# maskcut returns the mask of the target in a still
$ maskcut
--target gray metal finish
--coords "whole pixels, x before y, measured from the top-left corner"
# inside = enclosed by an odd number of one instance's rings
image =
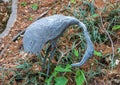
[[[29,26],[27,28],[24,34],[23,41],[24,50],[29,53],[32,53],[38,55],[42,49],[45,44],[50,41],[54,41],[59,37],[60,37],[65,30],[67,28],[71,25],[77,25],[83,29],[85,40],[86,38],[87,45],[87,49],[81,61],[77,63],[73,64],[70,65],[75,66],[80,66],[84,64],[89,58],[90,57],[92,56],[94,49],[93,43],[92,42],[89,36],[89,34],[85,25],[77,19],[73,17],[69,16],[65,16],[60,14],[56,15],[55,15],[47,17],[42,18],[34,22]]]

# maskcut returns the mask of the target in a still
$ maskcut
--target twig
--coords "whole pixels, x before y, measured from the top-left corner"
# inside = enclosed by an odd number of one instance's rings
[[[6,26],[5,30],[0,34],[0,38],[3,38],[9,34],[9,32],[13,26],[16,20],[17,16],[17,4],[18,0],[12,0],[11,13]]]
[[[54,7],[56,6],[54,5],[57,5],[59,2],[56,4],[54,4],[57,0],[54,1],[52,6],[47,9],[47,10],[37,17],[34,21],[38,20],[42,17],[46,15],[49,11],[51,9]]]
[[[8,47],[10,46],[11,42],[7,44],[1,52],[0,55],[0,59],[1,59],[3,54]]]
[[[48,10],[44,12],[40,15],[33,21],[36,21],[40,19],[40,18],[46,15],[49,11],[50,10]]]
[[[100,13],[100,18],[103,30],[105,31],[107,35],[110,40],[112,49],[112,62],[114,58],[114,47],[112,39],[110,35],[105,28],[103,24],[103,22],[101,14]]]

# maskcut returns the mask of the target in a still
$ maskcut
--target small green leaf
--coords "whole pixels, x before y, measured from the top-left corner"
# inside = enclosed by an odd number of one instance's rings
[[[64,77],[56,77],[55,80],[56,84],[55,82],[55,85],[66,85],[68,81],[68,79]]]
[[[26,66],[22,65],[18,65],[20,66],[16,66],[16,68],[24,68]]]
[[[66,67],[66,69],[71,69],[73,67],[71,65],[67,64]]]
[[[117,52],[120,53],[120,49],[119,47]]]
[[[25,62],[22,64],[17,64],[19,65],[15,67],[17,68],[22,69],[30,68],[31,66],[29,63]]]
[[[99,16],[99,14],[93,14],[92,17],[95,18]]]
[[[31,21],[34,19],[31,17],[28,19]]]
[[[27,65],[23,64],[19,65],[15,67],[21,69],[27,68]]]
[[[44,81],[48,84],[46,85],[51,85],[51,83],[53,79],[54,76],[55,78],[58,72],[54,71],[53,71],[52,75],[47,79]]]
[[[115,31],[115,30],[119,30],[120,29],[120,25],[117,25],[113,26],[112,30]]]
[[[74,49],[73,51],[75,56],[78,57],[79,55],[79,54],[78,50]]]
[[[32,6],[31,6],[33,10],[37,10],[38,9],[38,5],[36,4],[32,4]]]
[[[56,66],[55,71],[62,72],[72,72],[70,68],[71,68],[71,65],[68,65],[64,68],[63,68],[60,66]]]
[[[97,51],[94,51],[94,55],[97,56],[101,57],[102,55],[102,53]]]
[[[81,70],[77,70],[76,74],[76,78],[75,79],[76,85],[83,85],[83,84],[85,80],[85,76],[83,71]]]
[[[21,6],[26,6],[27,4],[27,2],[21,2]]]
[[[76,3],[75,0],[70,0],[71,3]]]

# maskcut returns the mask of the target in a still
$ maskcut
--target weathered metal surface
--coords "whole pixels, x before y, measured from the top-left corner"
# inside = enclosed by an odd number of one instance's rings
[[[34,22],[29,26],[28,26],[26,30],[23,38],[23,42],[24,50],[29,53],[32,53],[38,55],[42,49],[43,47],[47,42],[56,40],[59,36],[60,37],[65,30],[66,29],[71,25],[77,25],[83,29],[85,40],[86,38],[87,45],[87,49],[81,61],[77,63],[71,65],[74,66],[80,66],[84,64],[92,55],[94,50],[94,47],[92,42],[89,36],[89,34],[85,25],[77,19],[73,17],[69,16],[65,16],[60,14],[56,15],[55,15],[47,17],[42,18]]]

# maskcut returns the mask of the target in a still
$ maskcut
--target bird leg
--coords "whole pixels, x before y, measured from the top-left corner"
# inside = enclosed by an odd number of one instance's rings
[[[51,48],[50,56],[48,61],[47,72],[47,76],[49,74],[50,68],[50,64],[56,50],[56,41],[54,40],[50,43],[52,44],[48,47],[47,52],[49,52],[50,51],[50,47]]]
[[[56,45],[57,45],[55,40],[51,42],[51,47],[52,49],[50,53],[50,59],[51,61],[55,53],[56,49]]]
[[[46,54],[43,61],[43,68],[46,62],[46,60],[49,54],[51,48],[51,44],[47,49]]]
[[[46,62],[47,57],[48,57],[49,53],[50,52],[50,58],[49,58],[51,60],[55,52],[55,46],[56,46],[56,42],[53,42],[53,41],[51,43],[49,47],[47,48],[46,54],[43,60],[43,68]],[[53,49],[51,50],[51,49]],[[51,52],[50,51],[51,51]]]

